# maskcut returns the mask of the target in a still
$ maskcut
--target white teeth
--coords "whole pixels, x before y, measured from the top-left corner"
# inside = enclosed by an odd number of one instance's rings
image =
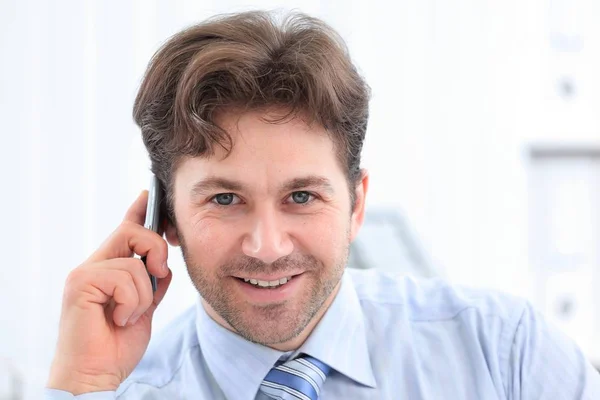
[[[262,287],[276,287],[285,284],[291,280],[291,277],[286,277],[278,280],[272,281],[264,281],[253,279],[243,278],[244,282],[250,283],[257,286]]]

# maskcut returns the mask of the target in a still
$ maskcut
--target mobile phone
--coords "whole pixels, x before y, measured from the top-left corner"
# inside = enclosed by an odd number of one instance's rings
[[[160,225],[162,221],[161,212],[163,204],[164,192],[159,180],[155,175],[153,175],[150,184],[144,227],[157,233],[162,234]],[[157,289],[157,278],[149,273],[148,272],[152,287],[154,293]],[[146,266],[146,255],[140,258]]]

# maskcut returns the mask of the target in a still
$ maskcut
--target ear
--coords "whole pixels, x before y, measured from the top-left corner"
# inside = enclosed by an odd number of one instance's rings
[[[168,243],[172,246],[176,247],[180,245],[179,239],[177,231],[177,227],[169,220],[167,220],[166,225],[166,227],[164,232]]]
[[[351,222],[350,239],[351,242],[355,239],[364,221],[366,195],[368,190],[369,178],[369,172],[365,169],[361,169],[361,178],[355,189],[355,203],[351,218]]]

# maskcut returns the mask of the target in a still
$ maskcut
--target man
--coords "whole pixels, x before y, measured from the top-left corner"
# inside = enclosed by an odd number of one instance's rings
[[[149,343],[152,316],[168,288],[172,276],[167,264],[167,245],[161,236],[143,227],[147,195],[146,191],[134,202],[121,225],[89,259],[71,273],[66,283],[58,344],[45,395],[52,399],[277,399],[600,399],[600,378],[574,344],[545,323],[524,301],[503,295],[451,287],[439,280],[419,282],[407,277],[384,276],[376,271],[345,271],[349,246],[362,224],[369,177],[360,167],[360,153],[367,125],[369,89],[352,64],[341,39],[321,21],[296,13],[280,23],[267,13],[253,12],[215,18],[175,35],[153,57],[135,102],[134,115],[152,160],[152,170],[165,187],[167,195],[165,237],[173,245],[180,245],[191,280],[201,296],[198,303]],[[147,270],[160,281],[154,294],[144,264],[132,254],[147,256]]]

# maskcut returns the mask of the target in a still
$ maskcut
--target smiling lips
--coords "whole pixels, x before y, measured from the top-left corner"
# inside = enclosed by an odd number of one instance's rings
[[[282,277],[274,275],[269,275],[250,277],[235,277],[240,290],[240,294],[248,303],[259,306],[277,304],[290,300],[299,296],[305,284],[304,271],[297,273],[289,273],[290,275],[286,277]]]
[[[285,284],[292,279],[292,276],[288,277],[285,277],[277,280],[269,281],[260,280],[254,279],[243,278],[244,282],[248,283],[254,286],[264,288],[279,287]]]

